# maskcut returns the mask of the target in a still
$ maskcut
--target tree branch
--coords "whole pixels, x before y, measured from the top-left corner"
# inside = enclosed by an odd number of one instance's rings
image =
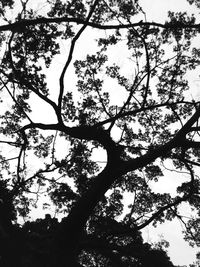
[[[81,28],[72,40],[70,49],[69,53],[68,58],[64,67],[61,74],[59,82],[60,82],[60,91],[58,99],[58,109],[60,113],[61,114],[62,97],[63,97],[64,89],[64,77],[67,69],[71,62],[75,46],[76,43],[78,39],[86,28],[89,21],[93,13],[98,2],[98,0],[95,0],[93,5],[89,13],[84,25]],[[61,116],[60,114],[60,116],[59,120],[62,120]]]
[[[176,147],[181,147],[184,143],[185,138],[186,134],[190,131],[190,129],[195,122],[199,119],[200,115],[200,105],[196,110],[196,111],[192,116],[185,124],[175,135],[172,139],[163,145],[150,150],[145,154],[140,157],[126,161],[123,166],[124,170],[123,169],[124,174],[129,171],[132,171],[143,167],[152,162],[159,157],[164,156],[167,152]]]
[[[15,98],[11,93],[7,85],[2,79],[0,76],[0,81],[2,82],[8,93],[12,99],[15,104],[22,110],[22,112],[29,121],[30,122],[32,123],[32,121],[30,117],[28,115],[24,110],[23,107],[20,106],[20,105]]]
[[[164,107],[177,106],[175,105],[186,103],[184,104],[189,104],[193,105],[193,103],[192,102],[184,101],[179,101],[170,103],[168,102],[157,104],[150,106],[142,107],[138,109],[134,110],[132,110],[125,112],[120,112],[114,116],[105,120],[101,121],[100,122],[95,124],[94,126],[97,127],[101,126],[114,121],[118,119],[123,118],[127,116],[134,116],[139,113],[141,112],[145,112],[146,111],[155,109],[160,107]],[[127,100],[128,102],[128,99]]]
[[[136,27],[145,27],[143,26],[150,27],[157,27],[165,29],[169,29],[173,28],[180,29],[199,29],[200,27],[200,23],[196,24],[190,24],[182,22],[172,23],[174,24],[170,23],[167,22],[163,24],[161,23],[140,21],[136,23],[116,24],[106,24],[104,25],[77,18],[73,18],[65,16],[61,17],[50,18],[42,17],[34,19],[24,19],[13,23],[2,25],[0,27],[0,31],[9,31],[20,32],[26,27],[40,24],[57,23],[59,24],[64,22],[80,24],[94,28],[103,30],[124,29]]]

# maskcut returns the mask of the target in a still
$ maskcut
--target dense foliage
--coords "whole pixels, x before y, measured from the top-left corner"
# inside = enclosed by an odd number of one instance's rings
[[[1,47],[0,82],[1,111],[0,116],[0,239],[0,261],[3,266],[37,266],[59,267],[66,266],[173,266],[164,249],[165,241],[153,246],[144,242],[139,231],[153,223],[153,225],[177,218],[183,223],[185,238],[192,245],[200,245],[200,181],[198,175],[200,149],[199,132],[200,103],[192,94],[189,76],[197,73],[200,61],[200,49],[196,41],[200,32],[200,25],[193,14],[169,11],[166,23],[148,21],[145,11],[138,0],[123,1],[101,0],[43,0],[39,1],[23,0],[0,0],[0,43]],[[175,195],[166,192],[156,192],[154,186],[165,174],[165,166],[183,175]],[[32,222],[27,221],[29,212],[42,201],[44,209],[53,206],[59,217],[64,217],[60,223],[56,219],[49,216]],[[184,202],[192,211],[192,218],[185,218],[179,209]],[[194,5],[198,11],[199,6],[198,1],[188,1],[188,5]],[[27,223],[21,224],[23,218]]]

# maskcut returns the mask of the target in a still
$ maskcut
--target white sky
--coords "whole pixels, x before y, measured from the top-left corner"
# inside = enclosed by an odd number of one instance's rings
[[[178,221],[173,221],[171,222],[167,222],[160,226],[156,228],[148,227],[144,230],[147,240],[156,240],[159,235],[164,237],[170,244],[169,250],[169,255],[173,263],[179,265],[187,265],[191,264],[195,260],[196,250],[195,248],[191,248],[183,239],[182,231],[182,227]],[[146,13],[147,21],[165,22],[166,20],[168,10],[178,12],[183,11],[181,12],[187,11],[188,14],[199,14],[195,6],[191,6],[184,0],[140,0],[141,5]],[[165,190],[173,192],[175,191],[175,188],[180,181],[180,175],[171,172],[165,173],[166,177],[162,177],[161,180],[160,187],[157,187],[157,190],[165,191]],[[190,86],[191,84],[190,92],[194,98],[199,97],[199,89],[200,85],[199,72],[197,71],[191,74],[190,75]],[[196,16],[197,18],[200,16]]]
[[[157,228],[147,227],[144,231],[144,235],[148,242],[158,240],[161,235],[168,241],[170,242],[169,255],[174,264],[185,265],[191,264],[195,258],[196,251],[187,244],[183,239],[181,233],[182,229],[180,224],[176,221],[168,222]],[[184,0],[140,0],[141,5],[146,13],[147,21],[165,22],[168,10],[177,11],[186,11],[189,13],[194,13],[197,9],[192,7]],[[61,55],[56,57],[56,67],[53,63],[48,72],[51,77],[49,81],[52,89],[55,93],[53,98],[57,99],[58,82],[58,78],[63,67],[63,63],[67,56],[68,51],[69,47],[69,43],[63,42],[61,46],[62,51]],[[78,59],[91,52],[94,48],[93,38],[96,33],[91,33],[90,37],[86,31],[77,43],[75,54]],[[38,120],[38,115],[41,122],[53,123],[56,118],[51,110],[45,109],[43,101],[38,102],[37,96],[33,101],[34,105],[34,111],[32,118]],[[180,181],[179,177],[176,173],[166,172],[166,176],[162,178],[161,182],[157,188],[157,190],[168,190],[172,192]],[[200,85],[200,81],[198,72],[196,72],[191,75],[191,79],[190,83],[192,87],[191,94],[196,97],[200,95],[198,93]],[[66,82],[68,82],[68,86],[72,88],[75,86],[74,80],[75,76],[70,68],[66,75]],[[118,64],[123,65],[122,61],[115,53],[114,58]],[[39,213],[39,208],[31,214]],[[123,56],[122,51],[120,51],[119,55]],[[38,107],[42,107],[42,111]],[[66,55],[66,57],[62,54]]]
[[[179,222],[174,221],[172,222],[167,222],[157,228],[147,227],[144,231],[144,236],[147,241],[157,241],[162,236],[168,241],[170,242],[169,255],[174,264],[181,265],[190,265],[195,259],[196,249],[190,247],[183,239],[182,228]],[[164,22],[167,18],[167,10],[178,11],[186,11],[189,13],[194,13],[197,9],[192,7],[184,0],[141,0],[142,7],[146,13],[147,21]],[[86,30],[82,35],[80,39],[76,44],[75,55],[77,59],[83,59],[88,52],[90,54],[95,51],[94,41],[95,37],[99,36],[99,31]],[[56,57],[56,68],[53,63],[48,72],[51,77],[49,84],[55,93],[54,95],[55,99],[57,98],[58,82],[57,78],[58,78],[63,67],[63,63],[68,53],[70,43],[62,42],[61,45],[62,54]],[[175,192],[176,186],[182,181],[177,173],[166,172],[166,176],[162,178],[156,189],[161,192]],[[190,83],[192,86],[191,94],[195,97],[197,96],[200,84],[198,77],[198,72],[192,73]],[[66,82],[69,90],[75,87],[75,77],[71,66],[66,74]],[[43,105],[43,111],[40,115],[40,120],[52,123],[52,118],[55,117],[48,108],[45,113]],[[119,49],[120,58],[117,51],[113,56],[113,60],[123,67],[123,62],[122,58],[127,56],[126,52]],[[35,109],[38,110],[38,104],[35,100]],[[38,112],[35,113],[35,118],[38,119]],[[119,99],[119,95],[115,100]],[[110,89],[112,92],[112,87]]]

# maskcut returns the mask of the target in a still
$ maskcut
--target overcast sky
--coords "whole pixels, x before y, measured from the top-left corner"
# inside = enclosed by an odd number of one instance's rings
[[[155,229],[156,228],[147,227],[144,231],[145,237],[149,242],[158,240],[162,236],[168,241],[170,242],[169,254],[174,264],[184,265],[188,265],[192,263],[195,258],[196,250],[192,248],[183,240],[183,236],[181,235],[182,227],[176,220],[172,222],[168,222],[161,226]],[[146,14],[147,21],[165,22],[167,18],[167,14],[168,10],[175,11],[186,11],[190,14],[196,12],[196,9],[191,7],[185,0],[139,0]],[[163,177],[159,186],[156,189],[162,191],[162,189],[174,191],[176,186],[179,182],[180,177],[176,173],[166,172],[167,177]],[[49,82],[54,90],[58,85],[58,80],[55,79],[56,76],[60,74],[63,66],[63,54],[62,54],[56,58],[57,66],[52,65],[48,71],[52,78]],[[89,37],[87,31],[87,34],[83,35],[80,40],[81,44],[81,50],[77,48],[76,51],[77,58],[85,53],[91,53],[91,50],[93,50],[93,45],[92,41],[88,42]],[[191,94],[196,97],[198,93],[200,86],[200,81],[197,71],[190,76]],[[43,121],[53,123],[52,119],[54,115],[50,110],[44,111],[44,103],[41,102],[43,109],[42,115],[40,112],[41,123]],[[67,79],[71,78],[68,84],[69,86],[73,86],[73,73],[67,73]],[[66,42],[61,45],[61,49],[67,54],[69,46],[66,46]],[[38,100],[32,102],[37,104],[35,104],[35,109],[38,109],[39,103],[38,105]],[[87,41],[85,43],[85,47],[83,47],[84,43],[83,41],[87,37]],[[38,119],[38,113],[36,112],[34,116]],[[122,59],[115,57],[118,62]],[[38,209],[32,213],[36,212],[38,217]],[[91,35],[91,41],[93,38]],[[120,52],[122,56],[122,51],[120,51]],[[47,121],[49,117],[50,121]]]
[[[195,259],[197,249],[190,247],[183,239],[182,231],[183,229],[181,225],[177,220],[172,222],[167,222],[156,229],[152,229],[152,227],[147,227],[144,231],[146,238],[153,241],[159,236],[163,236],[166,240],[170,242],[169,255],[174,264],[181,265],[187,265],[191,264]],[[146,13],[147,21],[165,22],[167,18],[167,14],[168,10],[178,12],[182,11],[182,12],[186,11],[189,15],[193,13],[197,15],[200,13],[195,6],[190,6],[186,0],[140,0],[141,5]],[[161,182],[159,187],[157,187],[157,190],[170,190],[174,191],[175,187],[179,183],[180,177],[177,173],[168,172],[166,177],[161,178]],[[200,86],[199,71],[195,71],[197,72],[190,73],[190,94],[195,98],[199,97]],[[200,39],[196,42],[200,43]]]

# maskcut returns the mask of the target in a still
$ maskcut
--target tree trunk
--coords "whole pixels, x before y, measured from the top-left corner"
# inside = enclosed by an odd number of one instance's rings
[[[86,194],[81,197],[71,211],[67,218],[61,224],[61,226],[57,233],[55,242],[56,248],[56,262],[58,267],[81,266],[76,264],[78,254],[80,250],[79,243],[83,235],[83,231],[87,221],[92,214],[94,209],[105,193],[112,184],[121,174],[117,171],[117,164],[113,165],[108,164],[106,168],[96,177],[93,184]]]

